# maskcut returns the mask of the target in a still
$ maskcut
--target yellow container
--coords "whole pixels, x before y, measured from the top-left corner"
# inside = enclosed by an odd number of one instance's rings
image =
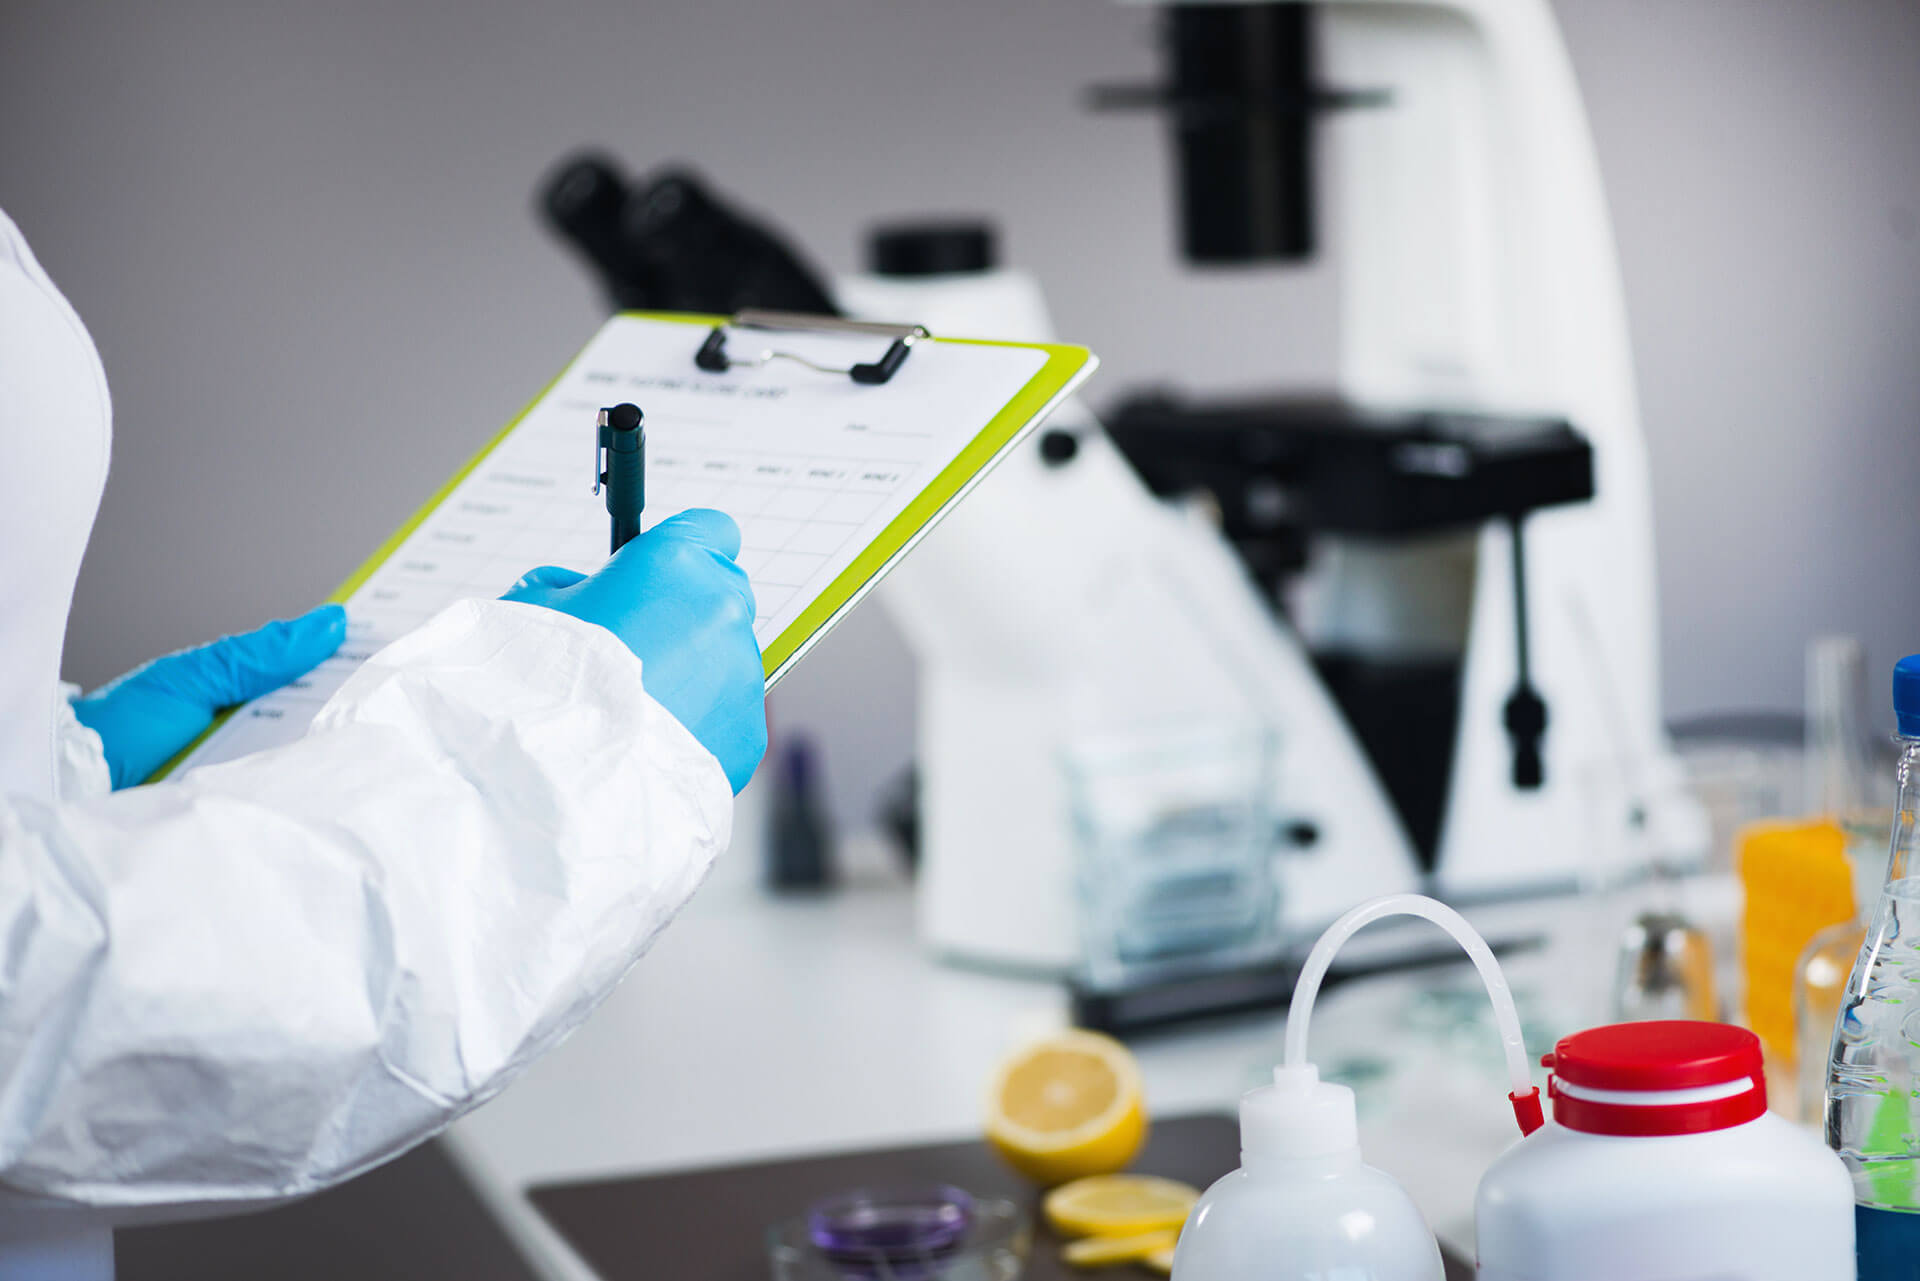
[[[1824,820],[1762,823],[1746,827],[1737,835],[1737,865],[1745,896],[1741,931],[1747,1023],[1762,1041],[1770,1059],[1781,1068],[1791,1067],[1796,1057],[1793,993],[1797,962],[1814,935],[1832,924],[1851,920],[1855,913],[1853,881],[1846,855],[1846,836],[1838,823]]]

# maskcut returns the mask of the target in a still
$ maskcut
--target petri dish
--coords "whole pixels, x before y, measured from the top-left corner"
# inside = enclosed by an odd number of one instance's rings
[[[772,1226],[768,1235],[769,1260],[774,1281],[1017,1281],[1033,1244],[1031,1222],[1025,1211],[1009,1200],[973,1198],[955,1188],[936,1187],[883,1192],[863,1190],[820,1202],[809,1211]],[[964,1214],[955,1215],[955,1206],[965,1206]]]

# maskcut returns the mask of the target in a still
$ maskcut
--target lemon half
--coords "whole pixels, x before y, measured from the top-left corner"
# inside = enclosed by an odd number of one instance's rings
[[[1147,1119],[1138,1071],[1132,1056],[1121,1043],[1100,1034],[1076,1030],[1055,1034],[1025,1047],[1001,1066],[990,1091],[986,1139],[1014,1168],[1044,1186],[1121,1169],[1134,1157],[1146,1137]]]

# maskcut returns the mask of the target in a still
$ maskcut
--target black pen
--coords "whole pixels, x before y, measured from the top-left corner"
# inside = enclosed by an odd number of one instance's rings
[[[641,514],[644,507],[645,447],[642,411],[631,402],[600,410],[597,421],[596,478],[594,492],[598,495],[605,488],[607,510],[611,519],[611,551],[615,552],[639,534]]]

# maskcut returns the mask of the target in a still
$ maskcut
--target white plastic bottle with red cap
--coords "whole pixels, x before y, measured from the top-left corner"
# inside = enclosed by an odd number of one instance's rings
[[[1713,1023],[1667,1021],[1612,1025],[1567,1036],[1547,1059],[1553,1122],[1519,1142],[1492,1164],[1479,1185],[1476,1213],[1480,1281],[1854,1281],[1853,1194],[1846,1168],[1816,1137],[1767,1111],[1759,1041],[1749,1030]]]

